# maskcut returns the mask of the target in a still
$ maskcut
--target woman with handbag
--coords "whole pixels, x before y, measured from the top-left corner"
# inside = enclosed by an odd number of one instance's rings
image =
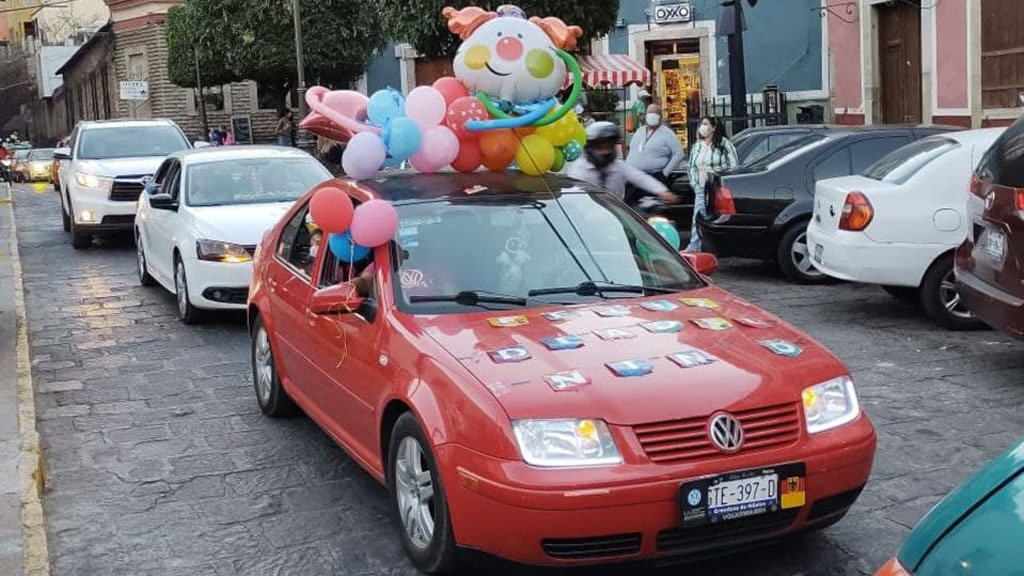
[[[711,181],[711,176],[738,166],[736,150],[731,142],[726,138],[723,125],[715,118],[705,115],[698,128],[699,139],[691,146],[689,162],[689,181],[695,195],[690,244],[686,247],[686,251],[701,251],[702,243],[697,225],[697,215],[705,211],[708,185]]]

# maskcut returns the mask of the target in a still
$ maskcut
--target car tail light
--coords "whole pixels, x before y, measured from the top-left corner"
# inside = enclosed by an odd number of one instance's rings
[[[839,229],[851,231],[862,231],[869,225],[873,218],[873,208],[867,197],[862,192],[849,192],[846,197],[839,224]]]
[[[727,215],[737,213],[732,195],[730,189],[724,186],[719,186],[715,192],[714,205],[716,213]]]
[[[985,196],[985,189],[984,182],[976,173],[972,175],[969,188],[970,193],[976,196],[981,197]]]
[[[1016,190],[1016,206],[1019,211],[1024,211],[1024,188]]]

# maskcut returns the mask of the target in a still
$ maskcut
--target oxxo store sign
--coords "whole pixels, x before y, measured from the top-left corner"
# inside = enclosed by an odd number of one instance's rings
[[[692,21],[692,8],[690,2],[675,2],[677,3],[662,4],[654,5],[652,9],[654,22],[658,24],[683,23]]]

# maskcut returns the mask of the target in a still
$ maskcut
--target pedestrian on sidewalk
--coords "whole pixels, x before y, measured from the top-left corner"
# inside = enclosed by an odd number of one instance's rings
[[[294,135],[295,128],[292,110],[282,108],[279,114],[279,119],[275,131],[278,141],[278,145],[283,146],[294,147],[295,143]]]
[[[229,128],[223,132],[224,140],[224,145],[229,146],[235,145],[236,141],[232,130]]]
[[[209,131],[208,136],[208,140],[211,145],[215,146],[219,146],[222,144],[222,140],[218,128],[214,128]]]
[[[713,176],[738,165],[737,154],[734,146],[725,135],[724,126],[714,117],[704,116],[698,128],[699,139],[691,146],[689,164],[689,181],[695,195],[690,245],[686,247],[688,251],[701,251],[702,243],[697,225],[697,213],[704,213],[706,204],[707,190]]]
[[[685,152],[675,132],[662,123],[662,108],[656,104],[650,104],[646,110],[646,114],[643,120],[644,125],[635,132],[630,142],[629,151],[627,162],[645,172],[665,181],[685,158]]]

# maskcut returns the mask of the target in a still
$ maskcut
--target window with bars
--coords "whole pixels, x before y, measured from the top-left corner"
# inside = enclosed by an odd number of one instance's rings
[[[984,109],[1021,108],[1024,95],[1024,12],[1021,8],[1020,0],[982,0],[981,37],[982,48],[981,61],[982,100]]]

